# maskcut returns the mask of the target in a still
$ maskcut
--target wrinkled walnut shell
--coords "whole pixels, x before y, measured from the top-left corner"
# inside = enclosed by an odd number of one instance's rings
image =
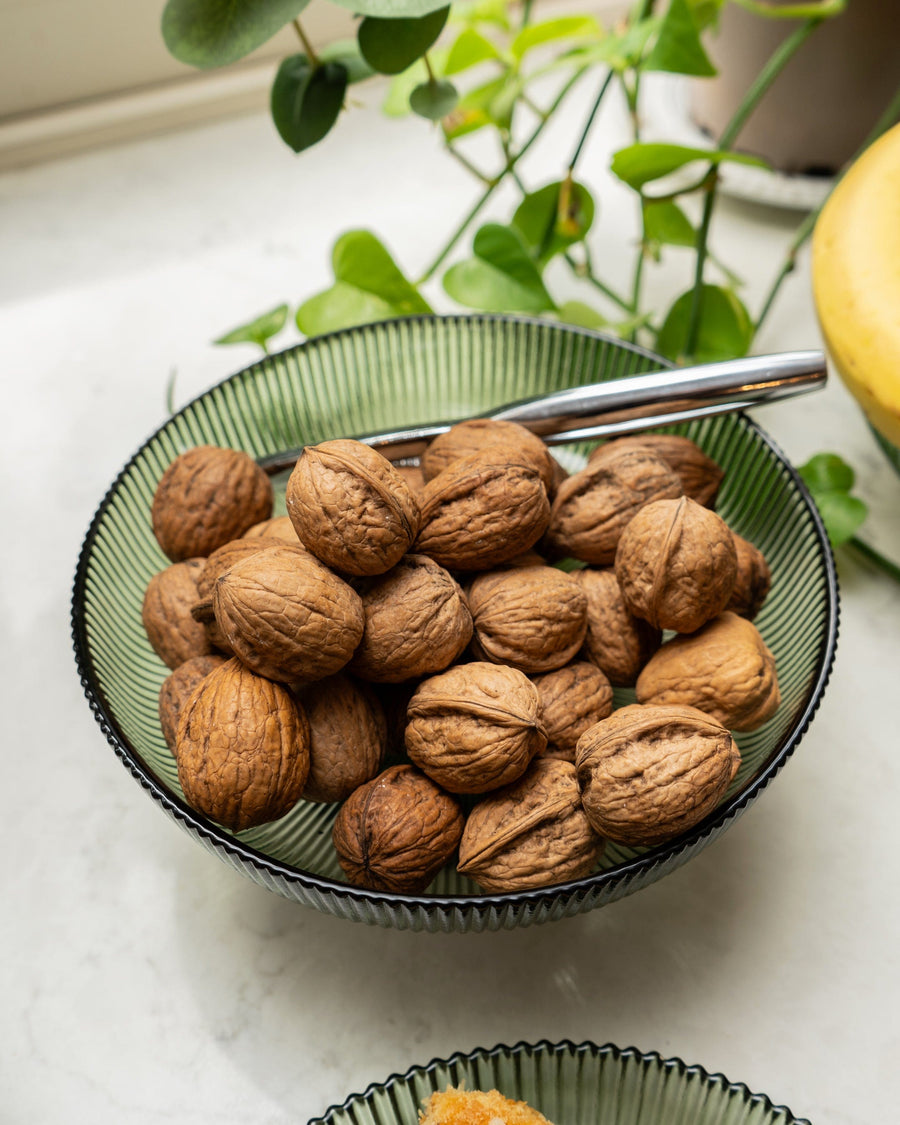
[[[235,832],[281,818],[292,808],[302,793],[309,766],[309,732],[305,717],[285,687],[254,673],[233,657],[204,677],[183,707],[176,734],[175,754],[179,780],[188,805]]]
[[[556,469],[548,448],[541,438],[517,423],[489,418],[473,418],[455,424],[445,433],[435,438],[428,446],[421,458],[421,465],[426,482],[431,480],[455,461],[471,454],[489,452],[498,445],[510,447],[535,466],[549,495],[555,489]]]
[[[215,616],[213,597],[216,581],[236,562],[270,546],[284,545],[284,540],[276,536],[249,535],[230,541],[215,550],[206,560],[197,579],[197,594],[198,600],[191,610],[192,617],[204,627],[210,642],[216,649],[232,654],[229,642],[220,628]],[[294,534],[294,546],[300,545]]]
[[[210,653],[213,647],[204,627],[193,618],[191,610],[198,599],[198,580],[204,566],[204,559],[190,559],[170,565],[151,577],[144,594],[142,605],[142,622],[151,646],[166,666],[173,669],[192,657]]]
[[[771,572],[765,557],[756,546],[732,531],[736,551],[737,569],[735,585],[727,609],[751,620],[759,613],[771,587]]]
[[[206,445],[193,448],[176,457],[161,476],[152,501],[151,516],[153,531],[164,553],[174,561],[207,556],[224,543],[239,537],[253,525],[271,516],[273,501],[272,486],[267,475],[247,453],[232,449]]]
[[[225,656],[214,654],[194,656],[181,664],[165,678],[160,688],[158,700],[158,710],[161,729],[167,746],[174,752],[178,722],[185,703],[199,683],[212,671],[225,662]]]
[[[751,622],[727,610],[693,634],[675,637],[664,643],[643,670],[636,684],[637,700],[642,703],[690,705],[708,713],[731,730],[752,731],[773,716],[780,703],[774,656],[765,644],[759,632]]]
[[[397,765],[387,769],[371,781],[356,789],[340,808],[333,827],[333,840],[340,865],[351,884],[379,891],[406,894],[419,894],[425,890],[438,872],[453,856],[462,833],[464,818],[459,802],[411,765]]]
[[[587,661],[576,661],[560,669],[532,678],[541,698],[542,720],[548,739],[546,753],[572,762],[578,740],[587,729],[609,715],[613,708],[613,691],[609,680],[599,668]]]
[[[518,781],[482,799],[469,814],[460,843],[458,871],[471,878],[487,893],[515,892],[580,878],[594,867],[605,844],[594,830],[583,809],[574,764],[551,758],[537,758]]]
[[[584,655],[606,675],[612,685],[618,687],[632,687],[645,664],[662,643],[662,630],[630,613],[624,602],[619,584],[612,568],[595,568],[587,567],[572,572],[572,576],[587,597],[587,628],[583,651]]]
[[[690,829],[708,815],[722,799],[740,764],[740,753],[729,731],[712,717],[689,706],[643,706],[636,704],[621,708],[583,734],[576,751],[576,767],[585,812],[598,833],[625,846],[659,845]]]
[[[643,507],[623,531],[616,554],[615,571],[627,610],[658,628],[690,634],[724,610],[733,592],[737,570],[737,559],[733,536],[725,522],[714,512],[687,497],[674,500],[659,500]]]
[[[414,551],[427,555],[450,570],[485,570],[502,564],[534,546],[546,529],[550,510],[547,494],[538,470],[514,449],[499,447],[459,458],[427,484],[421,499],[422,524]]]
[[[472,636],[472,619],[461,588],[446,570],[427,556],[408,553],[388,574],[360,582],[357,587],[365,616],[364,633],[350,664],[350,670],[363,679],[385,683],[397,683],[443,670],[462,654]]]
[[[577,654],[584,640],[587,624],[587,600],[569,574],[550,566],[519,566],[481,574],[475,577],[467,592],[474,627],[473,652],[477,658],[510,665],[528,673],[539,673],[562,667]]]
[[[540,720],[540,698],[536,687],[517,669],[482,661],[456,666],[421,683],[407,706],[406,748],[410,759],[443,788],[455,793],[483,793],[511,782],[522,775],[534,756],[545,748],[547,737]]]
[[[319,680],[338,672],[349,661],[363,634],[363,605],[354,590],[303,549],[285,544],[261,550],[233,564],[216,582],[213,601],[216,619],[231,649],[246,665],[261,675],[292,684]]]
[[[395,565],[412,544],[419,528],[419,506],[407,484],[386,458],[366,444],[348,439],[335,439],[304,449],[287,482],[285,498],[288,513],[301,542],[326,565],[343,574],[355,576],[382,574]]]
[[[300,543],[289,516],[283,515],[261,521],[248,529],[244,534],[243,538],[276,538],[294,545]]]
[[[566,479],[559,488],[552,506],[549,527],[543,541],[544,548],[554,557],[570,556],[594,565],[608,565],[614,561],[619,539],[627,524],[643,506],[655,500],[680,497],[682,490],[678,478],[662,460],[645,450],[634,450],[613,458],[595,461]]]
[[[613,439],[597,447],[589,456],[589,462],[617,455],[625,451],[642,448],[648,449],[667,464],[679,478],[684,494],[709,509],[714,507],[724,475],[722,468],[699,448],[697,444],[685,436],[667,433],[645,433]]]
[[[372,692],[343,674],[338,674],[317,683],[296,696],[306,714],[310,732],[310,767],[302,797],[315,802],[342,802],[358,787],[375,777],[381,768],[386,750],[387,728],[384,712],[378,700]]]

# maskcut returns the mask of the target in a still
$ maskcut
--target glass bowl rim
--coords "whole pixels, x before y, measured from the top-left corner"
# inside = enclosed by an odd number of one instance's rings
[[[537,317],[479,313],[436,316],[422,314],[366,323],[314,337],[263,357],[205,389],[171,415],[146,438],[119,471],[95,511],[79,552],[71,601],[71,640],[83,692],[107,742],[141,787],[184,828],[232,860],[254,867],[258,874],[320,895],[392,910],[400,906],[427,912],[456,910],[480,915],[511,905],[539,908],[564,896],[576,902],[646,872],[669,857],[687,852],[736,818],[775,777],[799,744],[820,704],[833,667],[839,628],[839,591],[833,553],[821,516],[802,478],[778,446],[754,420],[741,411],[736,416],[770,451],[791,479],[811,516],[824,567],[829,617],[818,652],[815,679],[802,712],[773,749],[765,766],[739,791],[688,832],[627,861],[583,877],[535,889],[489,894],[404,894],[357,887],[276,860],[207,821],[161,783],[118,725],[97,680],[88,642],[83,604],[89,561],[100,524],[119,487],[146,448],[177,418],[218,388],[244,378],[281,357],[317,347],[328,340],[425,321],[475,324],[496,322],[548,327],[605,342],[638,354],[663,368],[674,366],[656,353],[603,332],[550,322]]]
[[[681,1077],[696,1076],[704,1085],[719,1084],[729,1093],[740,1095],[755,1105],[762,1104],[766,1110],[785,1116],[784,1125],[812,1125],[808,1118],[798,1118],[786,1104],[774,1102],[768,1094],[752,1091],[743,1081],[733,1081],[720,1071],[711,1071],[700,1064],[688,1064],[679,1056],[663,1056],[658,1050],[643,1051],[634,1046],[622,1048],[611,1042],[599,1045],[589,1040],[576,1041],[566,1038],[554,1042],[546,1038],[531,1042],[520,1040],[510,1046],[500,1043],[491,1048],[476,1047],[470,1051],[457,1051],[445,1058],[435,1057],[425,1064],[413,1064],[404,1072],[394,1072],[381,1081],[372,1081],[360,1092],[349,1094],[343,1102],[330,1105],[321,1116],[310,1119],[306,1125],[328,1125],[335,1114],[352,1109],[355,1103],[364,1102],[376,1093],[388,1090],[400,1083],[412,1081],[417,1076],[429,1075],[440,1067],[449,1067],[478,1060],[491,1060],[504,1056],[510,1057],[540,1054],[607,1057],[617,1061],[633,1060],[639,1063],[677,1071]]]

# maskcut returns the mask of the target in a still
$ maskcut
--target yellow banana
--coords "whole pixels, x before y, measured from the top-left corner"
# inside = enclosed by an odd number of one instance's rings
[[[815,226],[812,242],[812,278],[815,306],[828,353],[841,378],[862,407],[873,427],[891,443],[900,447],[900,124],[881,135],[850,167],[827,199]]]

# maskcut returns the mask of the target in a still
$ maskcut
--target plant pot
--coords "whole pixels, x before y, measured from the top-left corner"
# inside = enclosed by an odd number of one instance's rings
[[[900,27],[895,0],[849,0],[846,11],[823,22],[801,46],[752,113],[737,139],[736,148],[763,157],[775,169],[790,174],[831,175],[841,168],[859,148],[900,83]],[[692,91],[691,112],[696,124],[715,137],[721,133],[753,81],[778,45],[798,26],[799,20],[763,18],[731,3],[722,10],[718,31],[708,39],[709,54],[719,73],[714,78],[695,81]]]

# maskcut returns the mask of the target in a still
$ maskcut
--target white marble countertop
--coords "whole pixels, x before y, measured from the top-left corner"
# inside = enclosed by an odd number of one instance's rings
[[[283,900],[235,873],[178,830],[143,793],[111,753],[82,695],[70,646],[69,603],[77,553],[95,507],[125,460],[166,417],[166,386],[173,369],[178,404],[255,358],[253,348],[213,349],[211,338],[283,300],[294,303],[327,283],[329,244],[348,226],[369,226],[414,273],[474,193],[466,173],[428,144],[421,121],[387,121],[371,106],[355,110],[332,140],[296,160],[279,144],[266,117],[249,117],[0,176],[0,344],[4,367],[2,587],[5,831],[0,946],[2,1120],[11,1124],[302,1123],[370,1082],[452,1051],[540,1038],[606,1041],[683,1057],[768,1094],[818,1125],[861,1125],[897,1120],[900,915],[900,772],[896,713],[900,588],[847,556],[839,558],[843,614],[836,665],[820,711],[797,752],[763,798],[721,839],[683,869],[638,894],[585,916],[513,932],[442,936],[381,930],[341,921]],[[859,492],[873,506],[868,538],[900,559],[900,486],[836,376],[818,396],[762,409],[757,418],[797,464],[818,450],[837,450],[857,467]],[[758,302],[797,222],[797,214],[725,199],[716,230],[718,250],[745,278],[748,303]],[[608,152],[623,140],[612,108],[601,120],[582,172],[601,200],[593,252],[625,267],[634,230],[625,195],[603,176]],[[803,255],[757,345],[759,351],[820,346]],[[572,137],[559,135],[536,147],[525,170],[534,183],[557,173]]]

